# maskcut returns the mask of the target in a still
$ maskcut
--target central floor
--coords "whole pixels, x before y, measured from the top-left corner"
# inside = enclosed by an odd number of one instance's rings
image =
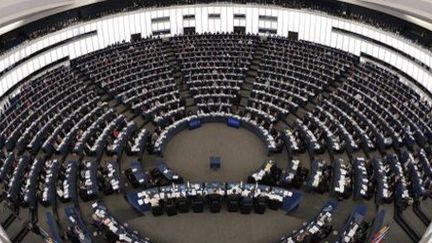
[[[327,194],[322,195],[301,190],[304,194],[304,199],[298,208],[287,215],[281,210],[275,211],[267,209],[265,214],[257,214],[243,215],[239,213],[229,213],[224,204],[220,213],[213,214],[206,208],[204,213],[198,214],[191,212],[170,217],[165,214],[159,217],[154,217],[150,212],[145,215],[138,214],[120,195],[100,196],[110,211],[118,220],[127,224],[142,235],[148,236],[153,242],[170,243],[215,243],[219,242],[236,243],[256,243],[277,242],[282,236],[287,235],[315,216],[321,208],[331,197]],[[209,123],[196,130],[185,130],[176,135],[169,143],[165,151],[164,159],[169,167],[184,177],[185,181],[195,181],[199,182],[216,180],[223,181],[245,181],[249,175],[262,165],[264,160],[271,158],[278,162],[279,167],[286,167],[288,158],[286,150],[280,154],[267,157],[264,144],[252,133],[247,130],[231,128],[221,123]],[[340,203],[333,220],[334,232],[323,242],[334,242],[336,235],[356,205],[365,204],[368,208],[366,219],[371,222],[376,212],[373,200],[368,201],[348,199]],[[392,218],[392,204],[379,207],[388,209],[385,224],[390,224],[392,228],[389,240],[398,240],[402,242],[411,242]],[[91,222],[91,202],[81,202],[80,207],[86,222]],[[214,171],[209,168],[209,158],[213,155],[220,156],[222,161],[221,169]],[[143,159],[145,167],[150,167],[157,158],[146,153]],[[304,166],[309,167],[310,160],[308,154],[301,154],[296,156]],[[63,205],[59,204],[60,222],[66,222],[66,217],[63,212]],[[122,157],[123,171],[133,158]],[[40,218],[46,217],[41,213]],[[66,229],[66,224],[61,226]]]
[[[247,177],[260,167],[267,158],[265,146],[259,138],[254,134],[243,128],[238,129],[229,127],[225,124],[219,123],[204,124],[201,128],[193,130],[185,130],[176,135],[169,143],[165,151],[165,160],[169,167],[181,175],[187,180],[194,181],[210,181],[214,180],[223,181],[245,181]],[[221,168],[217,170],[211,170],[209,166],[209,156],[220,156],[221,160]],[[287,160],[286,154],[283,153],[271,158],[278,160],[280,158],[279,166],[285,167],[286,166],[283,162]]]

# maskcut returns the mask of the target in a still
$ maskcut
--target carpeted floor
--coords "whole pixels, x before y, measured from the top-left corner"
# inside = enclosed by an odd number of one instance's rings
[[[230,242],[241,243],[254,242],[261,243],[277,241],[280,237],[288,234],[316,215],[324,204],[331,198],[326,195],[308,193],[298,209],[288,215],[281,211],[267,210],[265,214],[259,215],[253,213],[249,215],[242,215],[238,213],[229,213],[226,209],[222,209],[221,213],[213,214],[207,211],[201,214],[189,213],[169,217],[165,215],[160,217],[153,217],[150,213],[146,216],[137,216],[126,203],[104,198],[109,208],[121,221],[126,222],[133,228],[157,242],[185,242],[192,243],[209,242]],[[200,128],[195,130],[185,130],[175,136],[169,143],[165,151],[164,159],[169,166],[187,180],[194,181],[209,181],[213,180],[228,181],[243,181],[262,164],[264,160],[268,159],[264,145],[257,136],[244,129],[237,129],[228,127],[224,124],[213,123],[204,125]],[[342,203],[334,222],[337,228],[342,227],[343,223],[358,202],[349,200]],[[221,156],[222,164],[221,169],[214,171],[209,168],[209,158],[213,155]],[[287,155],[285,150],[282,154],[270,156],[278,162],[279,167],[286,167],[287,161]],[[301,154],[298,158],[302,160],[302,164],[309,167],[309,156]],[[371,218],[374,214],[373,202],[367,202],[371,207]],[[151,162],[144,158],[145,163]]]
[[[188,180],[193,181],[210,181],[214,180],[227,181],[235,181],[246,180],[247,176],[254,172],[267,159],[265,147],[257,136],[245,129],[230,128],[224,124],[214,123],[204,124],[201,128],[194,130],[185,130],[175,136],[169,143],[165,151],[165,160],[168,166]],[[214,155],[221,157],[221,168],[217,170],[211,170],[209,167],[209,157]],[[285,153],[272,157],[279,162],[279,166],[285,167],[287,158]]]

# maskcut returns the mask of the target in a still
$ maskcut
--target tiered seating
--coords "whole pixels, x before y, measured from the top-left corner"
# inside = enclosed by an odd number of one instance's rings
[[[260,114],[260,111],[265,113],[267,118],[276,118],[284,117],[291,112],[294,112],[299,106],[303,105],[309,100],[314,97],[336,78],[341,72],[352,65],[354,58],[347,53],[322,46],[313,43],[301,41],[293,41],[277,37],[270,37],[263,42],[264,50],[264,56],[262,62],[258,68],[257,78],[253,88],[248,108],[249,110]]]
[[[276,185],[279,182],[282,171],[277,165],[275,161],[271,160],[267,160],[262,164],[258,170],[251,174],[248,178],[248,183],[257,183],[272,186]]]
[[[26,155],[22,155],[19,160],[17,165],[15,167],[8,184],[5,187],[7,194],[7,198],[13,203],[19,203],[20,201],[20,193],[21,185],[23,181],[22,178],[30,162],[30,158]]]
[[[398,205],[398,210],[403,209],[412,204],[412,198],[409,192],[408,187],[408,180],[405,174],[404,168],[400,162],[399,157],[395,154],[391,154],[386,156],[387,162],[390,168],[390,181],[394,182],[393,187],[394,185],[394,194],[397,207]]]
[[[351,166],[352,165],[340,158],[337,158],[333,163],[333,168],[332,181],[333,179],[332,188],[332,193],[336,195],[338,198],[342,198],[347,199],[351,195],[352,189],[352,181],[351,183],[352,174],[351,176],[352,170]]]
[[[96,131],[96,133],[97,137],[93,136],[87,141],[87,152],[98,157],[100,156],[107,146],[107,144],[113,143],[117,135],[118,137],[117,131],[121,131],[125,126],[126,128],[127,122],[126,117],[123,115],[117,115],[109,124],[108,123],[99,135]]]
[[[18,94],[14,96],[7,109],[1,117],[1,124],[2,136],[5,140],[6,147],[9,151],[15,148],[21,153],[27,148],[33,152],[36,153],[46,138],[51,135],[56,127],[62,125],[63,119],[67,118],[70,114],[81,107],[85,106],[87,102],[96,98],[93,90],[85,86],[81,80],[67,67],[61,66],[42,75],[24,82],[17,90]]]
[[[92,205],[92,216],[93,222],[102,232],[106,237],[109,242],[121,241],[122,242],[146,243],[150,242],[147,237],[143,238],[136,232],[132,230],[120,222],[113,216],[110,213],[104,204],[100,200]]]
[[[353,162],[354,184],[353,189],[354,199],[364,198],[365,199],[369,199],[373,196],[372,193],[373,188],[371,188],[372,183],[370,178],[372,174],[370,171],[371,169],[365,158],[361,157],[356,157]]]
[[[288,166],[281,176],[280,182],[280,185],[286,188],[292,188],[290,187],[300,188],[303,184],[303,183],[306,179],[308,172],[308,170],[302,167],[300,163],[300,160],[292,159],[293,160],[289,160]]]
[[[216,111],[222,111],[229,112],[232,105],[239,102],[239,92],[241,84],[245,81],[245,75],[249,68],[255,51],[258,40],[258,36],[243,35],[235,34],[203,34],[201,35],[179,36],[171,39],[171,42],[177,51],[177,57],[181,70],[183,78],[198,107],[205,112]]]
[[[129,168],[125,171],[125,174],[131,184],[136,188],[141,187],[146,188],[150,183],[150,175],[147,173],[145,173],[140,162],[138,161],[132,161]]]
[[[105,178],[105,182],[103,186],[104,192],[104,193],[108,195],[113,193],[115,192],[119,192],[122,188],[122,186],[120,176],[120,170],[118,165],[118,161],[112,160],[111,160],[106,163],[106,166],[101,169],[101,173],[103,178]]]
[[[282,139],[285,143],[286,147],[288,151],[289,157],[293,156],[292,155],[292,154],[300,152],[304,150],[304,145],[302,140],[301,140],[297,130],[293,131],[288,128],[287,128],[282,131],[281,136]]]
[[[351,118],[367,133],[367,137],[371,138],[375,145],[382,150],[391,146],[399,147],[403,145],[411,147],[415,144],[422,146],[429,140],[430,128],[428,124],[427,114],[420,118],[417,114],[425,114],[418,107],[421,103],[426,111],[429,109],[426,105],[419,101],[419,96],[409,87],[401,82],[397,76],[379,67],[369,63],[365,64],[358,64],[352,73],[337,91],[332,94],[330,102],[337,106],[347,114],[351,114]],[[364,142],[364,146],[368,139],[363,138]],[[327,106],[333,106],[327,102]]]
[[[336,122],[338,121],[344,128],[349,133],[343,136],[349,141],[351,141],[351,147],[355,150],[357,145],[362,146],[363,150],[367,151],[371,150],[375,148],[375,146],[368,134],[364,129],[369,129],[363,122],[357,123],[356,116],[351,117],[349,114],[354,114],[350,112],[346,112],[335,104],[331,102],[333,100],[331,96],[330,100],[325,100],[321,106],[323,110],[330,113],[335,119],[331,121]],[[347,144],[347,150],[349,147],[347,142]]]
[[[317,159],[313,159],[311,162],[311,170],[309,174],[307,179],[306,186],[311,190],[312,190],[316,191],[320,193],[324,193],[327,189],[329,185],[329,182],[327,181],[330,177],[330,175],[327,167],[328,167],[325,161]]]
[[[78,134],[78,139],[73,149],[73,153],[83,154],[84,152],[87,154],[95,154],[96,150],[98,146],[105,142],[105,137],[111,128],[115,127],[122,117],[117,117],[117,116],[113,109],[107,109],[103,115],[97,118],[97,120],[92,123],[82,134]]]
[[[432,193],[432,164],[430,159],[428,158],[426,153],[424,149],[418,149],[414,156],[414,162],[412,163],[416,164],[419,169],[419,175],[420,177],[423,181],[423,185],[426,191],[426,193]]]
[[[92,114],[94,109],[98,108],[97,103],[100,97],[94,97],[85,103],[80,107],[70,112],[69,116],[64,119],[62,119],[57,127],[51,126],[47,132],[49,135],[43,143],[42,146],[42,150],[47,153],[57,152],[62,154],[66,153],[68,148],[67,146],[69,142],[74,135],[69,133],[75,126],[81,123],[86,120],[87,116],[92,116],[87,114]],[[42,142],[40,137],[35,137],[34,143],[40,143],[36,141]],[[35,147],[30,149],[33,151],[36,151]],[[76,126],[75,133],[79,127]]]
[[[180,99],[180,95],[173,77],[173,68],[169,61],[168,56],[169,49],[168,45],[164,44],[162,39],[154,39],[150,38],[124,43],[119,43],[79,58],[75,62],[78,68],[85,73],[101,87],[118,100],[129,106],[139,114],[152,118],[160,124],[164,124],[171,118],[181,116],[184,108]],[[172,110],[178,110],[174,114]]]
[[[336,243],[345,243],[354,242],[358,240],[361,241],[365,241],[364,237],[362,240],[362,238],[366,232],[367,228],[367,223],[365,219],[367,208],[365,205],[360,205],[356,207],[352,213],[348,218],[345,224],[342,229],[337,236],[337,238]]]
[[[42,204],[46,206],[55,205],[56,201],[56,184],[60,169],[60,161],[55,159],[53,160],[46,160],[45,163],[42,173],[39,179],[42,183],[40,184],[39,189],[41,191],[40,200]]]
[[[426,141],[431,141],[432,132],[431,129],[430,113],[427,112],[432,109],[426,103],[421,100],[419,95],[412,88],[400,81],[399,77],[371,63],[361,64],[357,69],[358,71],[353,78],[359,88],[373,95],[374,99],[385,107],[383,111],[392,114],[387,116],[391,123],[402,123],[403,129],[407,136],[414,136],[415,139],[422,147]],[[399,128],[402,125],[398,124]]]
[[[60,174],[60,178],[63,178],[57,188],[57,193],[59,197],[63,202],[76,201],[77,199],[76,189],[77,179],[78,166],[78,162],[74,160],[70,160],[63,166],[61,171]]]
[[[425,186],[423,179],[422,172],[421,168],[411,153],[407,151],[403,151],[399,156],[401,164],[404,167],[404,171],[407,175],[408,185],[408,189],[410,192],[410,194],[414,200],[418,201],[422,199],[426,193]]]
[[[69,231],[68,234],[70,234],[74,236],[79,242],[84,242],[88,243],[93,242],[91,233],[87,227],[84,223],[80,215],[80,213],[76,208],[72,207],[66,207],[68,208],[64,208],[69,227],[68,226]]]
[[[98,165],[96,161],[84,161],[80,166],[80,171],[79,190],[79,194],[82,199],[88,201],[96,198],[99,192],[98,173]]]
[[[375,147],[382,149],[387,148],[392,145],[392,140],[390,136],[387,132],[387,130],[383,130],[378,127],[379,123],[373,121],[368,117],[370,110],[365,110],[367,111],[362,110],[368,108],[358,100],[354,98],[355,94],[350,93],[340,88],[336,92],[331,95],[333,104],[338,107],[350,116],[365,133],[367,137],[374,143]],[[374,118],[379,120],[379,116],[375,114]],[[372,146],[368,146],[368,148]]]
[[[78,195],[85,201],[96,199],[102,192],[106,195],[124,193],[134,208],[143,213],[151,209],[155,216],[165,212],[169,215],[190,211],[201,212],[206,204],[212,212],[220,212],[222,199],[226,200],[229,211],[265,213],[266,208],[292,210],[298,205],[301,196],[285,188],[302,188],[320,193],[329,192],[338,198],[370,199],[375,194],[376,204],[395,202],[399,212],[432,194],[432,134],[431,107],[407,85],[401,83],[398,76],[370,63],[358,63],[355,57],[344,52],[304,41],[287,40],[279,37],[262,38],[251,35],[229,34],[201,34],[173,37],[169,39],[149,39],[116,44],[73,61],[73,67],[61,66],[34,77],[24,80],[7,100],[0,114],[0,178],[5,192],[3,196],[14,206],[29,207],[33,217],[38,213],[37,201],[46,206],[57,208],[57,195],[63,203],[78,204]],[[140,162],[134,161],[124,174],[135,188],[146,189],[138,193],[130,192],[123,185],[120,167],[125,149],[127,155],[141,158],[146,149],[161,156],[168,141],[181,130],[198,128],[201,123],[222,122],[231,127],[243,127],[256,134],[264,143],[269,154],[279,152],[284,141],[288,151],[288,167],[282,172],[271,160],[248,178],[248,184],[216,182],[187,183],[163,162],[157,163],[156,168],[144,172]],[[93,204],[93,221],[108,239],[123,241],[147,242],[114,218],[102,203]],[[321,240],[328,234],[333,210],[337,205],[330,201],[317,216],[282,241],[291,242]],[[107,93],[146,118],[136,123],[117,111],[117,107],[110,108],[113,102],[102,103],[99,91]],[[76,209],[66,208],[66,214],[73,232],[83,241],[91,241],[91,236]],[[187,116],[178,88],[184,85],[174,79],[176,56],[187,90],[197,104]],[[360,232],[361,221],[353,214],[337,237],[340,242],[349,241]],[[331,160],[338,153],[346,152],[352,164],[339,158],[330,163],[314,156],[328,149]],[[306,149],[311,158],[310,173],[296,157]],[[362,157],[360,149],[369,152],[376,148],[386,156],[369,160]],[[243,86],[246,76],[254,80],[255,71],[249,72],[250,66],[258,66],[254,84]],[[54,232],[57,224],[51,214],[47,214],[47,222]],[[98,88],[88,85],[81,76],[87,76]],[[288,117],[290,113],[296,112],[301,105],[305,112]],[[253,60],[260,56],[258,49],[263,56],[263,60]],[[150,123],[150,119],[157,127],[154,131]],[[246,97],[248,104],[239,104]],[[79,67],[80,75],[72,68]]]
[[[22,201],[21,205],[24,206],[28,206],[34,208],[35,208],[36,204],[37,196],[36,194],[38,189],[39,183],[38,184],[39,178],[39,176],[44,167],[45,161],[45,160],[37,158],[36,158],[29,169],[29,172],[24,175],[24,184],[21,189],[21,196],[23,200]]]
[[[362,79],[357,75],[365,75],[357,68],[352,77],[348,77],[348,82],[344,83],[343,90],[344,90],[343,94],[347,94],[351,96],[351,102],[354,103],[354,99],[358,103],[357,107],[365,113],[370,115],[368,116],[374,123],[378,124],[378,129],[380,129],[389,140],[391,139],[394,146],[400,146],[403,141],[403,127],[399,120],[395,119],[390,111],[383,107],[382,102],[377,98],[380,98],[371,87],[366,86],[362,84]],[[402,131],[402,133],[396,132],[397,131]],[[389,145],[389,142],[384,145]]]
[[[129,140],[132,136],[137,128],[136,124],[134,121],[130,121],[124,126],[120,132],[117,131],[119,130],[114,130],[113,133],[113,140],[110,142],[109,140],[109,144],[107,147],[107,152],[110,154],[114,154],[118,156],[119,157],[123,151]]]
[[[127,146],[127,154],[130,155],[140,155],[145,149],[145,147],[148,141],[149,135],[149,131],[144,128],[137,132],[136,132],[134,136],[131,137],[131,139],[129,139]]]
[[[354,139],[353,134],[348,131],[345,127],[342,122],[338,120],[335,116],[325,108],[320,106],[316,106],[316,108],[313,114],[316,118],[316,123],[323,129],[326,136],[327,147],[335,152],[339,152],[343,149],[345,149],[350,153],[359,149],[358,145]]]
[[[382,159],[378,158],[373,158],[372,163],[374,170],[373,174],[373,178],[375,182],[375,200],[377,204],[386,203],[387,203],[391,202],[393,195],[393,185],[390,178],[389,177],[390,170],[388,165],[383,163]]]
[[[88,103],[82,108],[72,113],[70,117],[64,120],[63,124],[55,129],[51,136],[46,140],[42,146],[42,150],[47,153],[55,152],[55,153],[64,155],[68,152],[74,148],[74,146],[78,141],[82,134],[84,129],[91,125],[98,117],[102,116],[105,108],[106,104],[97,105],[93,100]]]
[[[344,150],[344,140],[338,134],[336,130],[337,128],[333,126],[335,124],[331,120],[325,117],[321,110],[318,109],[313,113],[308,112],[304,118],[304,123],[308,128],[312,130],[314,135],[318,141],[318,143],[322,145],[327,148],[330,152],[334,153],[338,153]]]
[[[292,243],[299,242],[297,243],[306,242],[318,242],[326,238],[330,233],[333,227],[331,224],[334,212],[337,206],[337,201],[329,201],[321,210],[318,215],[311,219],[300,228],[296,230],[288,236],[281,238],[280,242],[287,243]]]
[[[17,164],[14,162],[18,161],[18,159],[16,155],[12,152],[8,153],[10,154],[4,155],[2,157],[2,162],[0,170],[0,181],[5,183],[6,184],[8,183],[11,177],[12,173],[14,169],[14,164]]]
[[[300,136],[306,145],[308,152],[312,155],[316,152],[322,152],[322,147],[317,139],[317,138],[314,133],[310,130],[308,126],[305,125],[301,119],[297,119],[294,125]]]
[[[269,154],[270,153],[276,151],[282,146],[282,142],[279,139],[279,133],[273,126],[265,127],[267,126],[262,126],[254,120],[249,117],[243,117],[229,113],[221,112],[215,112],[203,113],[201,112],[196,115],[188,116],[175,122],[168,126],[163,130],[156,130],[152,137],[151,142],[153,147],[153,151],[161,155],[162,155],[165,147],[167,143],[174,135],[183,130],[190,127],[190,123],[197,122],[199,124],[207,122],[220,122],[227,123],[231,119],[236,121],[236,123],[256,134],[264,143]]]

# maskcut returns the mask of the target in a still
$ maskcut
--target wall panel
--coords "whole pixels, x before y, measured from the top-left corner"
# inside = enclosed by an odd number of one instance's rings
[[[231,32],[234,26],[246,26],[246,32],[253,33],[258,33],[259,28],[275,29],[278,35],[287,36],[289,31],[299,32],[299,39],[306,40],[341,49],[357,55],[364,52],[391,64],[415,78],[432,92],[432,73],[405,57],[366,41],[332,32],[332,27],[337,27],[372,38],[396,48],[411,55],[432,68],[432,53],[398,36],[364,24],[334,17],[315,11],[288,9],[273,6],[241,5],[222,3],[216,4],[177,6],[170,7],[163,9],[146,9],[112,15],[89,22],[74,25],[41,38],[24,44],[0,56],[0,72],[17,62],[50,45],[83,33],[96,30],[98,35],[78,40],[73,43],[53,49],[32,58],[0,77],[0,95],[29,74],[45,65],[67,56],[74,58],[105,47],[116,42],[124,40],[129,41],[131,34],[141,33],[143,37],[150,36],[154,30],[170,29],[171,35],[183,33],[183,27],[196,27],[196,32],[201,33],[210,31]],[[151,22],[152,17],[163,17],[168,15],[170,20],[155,24]],[[277,21],[259,20],[259,15],[273,16],[277,17]],[[190,20],[183,20],[183,15],[194,14],[196,19]],[[220,13],[220,18],[209,19],[208,13]],[[245,19],[234,20],[233,14],[245,14]]]

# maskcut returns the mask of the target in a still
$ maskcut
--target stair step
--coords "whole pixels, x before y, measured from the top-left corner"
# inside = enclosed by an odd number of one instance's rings
[[[18,234],[12,239],[12,242],[15,243],[21,242],[29,232],[29,229],[25,227],[22,227]]]
[[[260,58],[252,60],[251,64],[252,68],[255,64],[255,66],[259,65],[262,61],[262,58]]]
[[[246,97],[242,97],[242,99],[240,101],[240,105],[246,107],[248,104],[248,98]]]
[[[242,87],[243,90],[250,90],[248,91],[252,90],[253,86],[253,84],[251,83],[244,83]]]
[[[191,96],[188,90],[181,90],[180,93],[181,96],[185,98],[190,98]]]
[[[243,97],[249,97],[251,92],[251,90],[250,90],[243,89],[239,91],[239,94]]]
[[[259,67],[263,60],[266,52],[266,47],[263,45],[258,45],[253,56],[253,58],[250,65],[249,64],[248,70],[245,75],[245,82],[242,83],[239,94],[241,95],[241,98],[239,104],[235,107],[232,108],[237,108],[237,110],[242,111],[247,106],[250,95],[253,88],[253,84],[255,83],[258,72]],[[264,41],[267,38],[263,38]]]
[[[167,58],[171,67],[174,67],[174,71],[173,74],[175,82],[180,94],[180,97],[184,100],[185,104],[185,110],[187,113],[192,112],[196,112],[198,109],[192,95],[191,94],[189,88],[184,82],[177,55],[178,51],[177,48],[174,48],[171,42],[167,41],[168,42],[164,42],[165,45],[168,49],[169,50]]]
[[[175,72],[173,75],[175,79],[180,79],[180,82],[182,80],[182,76],[181,72]]]
[[[310,103],[309,102],[306,106],[306,109],[310,111],[314,109],[314,105],[313,105]]]
[[[185,106],[191,106],[195,104],[195,103],[194,99],[190,97],[191,98],[186,98],[185,101]]]
[[[194,113],[197,113],[198,109],[198,107],[194,105],[190,106],[187,106],[186,109],[186,113],[190,113],[189,112],[196,114]]]
[[[245,78],[245,83],[243,84],[248,84],[246,83],[252,84],[256,81],[256,77],[252,76],[249,76]]]

